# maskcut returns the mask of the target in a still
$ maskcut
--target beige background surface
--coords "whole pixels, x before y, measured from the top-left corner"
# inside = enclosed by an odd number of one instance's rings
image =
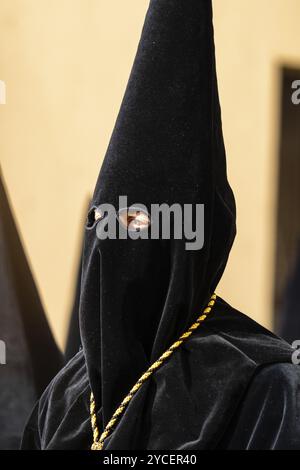
[[[122,98],[136,49],[148,2],[143,0],[0,0],[0,79],[6,81],[7,103],[0,106],[0,145],[1,165],[25,245],[49,319],[60,345],[63,345],[72,297],[81,237],[82,218],[88,196],[92,192]],[[272,326],[272,300],[276,180],[277,166],[279,83],[278,68],[280,64],[300,65],[300,4],[299,0],[214,0],[218,71],[230,178],[236,195],[238,208],[238,236],[219,293],[236,306],[268,326]]]

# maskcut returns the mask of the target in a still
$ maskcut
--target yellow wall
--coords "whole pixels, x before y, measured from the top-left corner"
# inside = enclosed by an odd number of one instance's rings
[[[235,305],[268,327],[272,327],[273,278],[277,184],[278,134],[279,126],[280,84],[279,66],[283,64],[300,65],[300,31],[299,27],[300,5],[299,0],[215,0],[215,27],[220,89],[223,113],[224,130],[227,150],[229,171],[238,206],[238,235],[226,274],[223,279],[220,291]]]
[[[81,234],[82,215],[88,197],[92,192],[101,162],[107,146],[131,67],[148,2],[143,0],[0,0],[0,79],[7,83],[7,104],[0,106],[0,145],[1,165],[37,282],[52,326],[62,346],[71,302]],[[216,39],[220,88],[230,177],[238,202],[238,237],[220,291],[231,302],[265,324],[271,326],[271,310],[274,233],[274,211],[277,147],[278,63],[300,63],[299,45],[300,41],[300,0],[214,0]]]

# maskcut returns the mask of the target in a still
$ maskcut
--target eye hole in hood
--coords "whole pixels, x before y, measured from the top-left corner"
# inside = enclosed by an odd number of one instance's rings
[[[145,210],[138,207],[131,207],[129,208],[125,208],[120,210],[118,214],[118,219],[120,223],[123,227],[129,231],[139,232],[148,228],[151,224],[151,219],[149,215]]]
[[[105,217],[105,213],[102,212],[98,207],[94,206],[89,210],[87,217],[86,224],[87,225],[85,225],[88,230],[90,230],[94,228],[97,223]]]

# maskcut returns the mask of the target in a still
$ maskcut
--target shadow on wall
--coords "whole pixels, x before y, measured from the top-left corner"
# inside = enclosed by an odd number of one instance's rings
[[[275,325],[278,333],[291,343],[295,340],[300,339],[300,220],[299,216],[300,210],[300,69],[284,67],[281,72],[282,80],[280,138],[277,215],[277,235],[275,259],[276,265],[274,288]]]

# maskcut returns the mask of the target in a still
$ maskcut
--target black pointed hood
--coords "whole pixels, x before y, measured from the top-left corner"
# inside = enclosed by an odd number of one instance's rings
[[[98,408],[102,407],[103,421],[107,423],[115,409],[142,373],[195,319],[217,286],[226,264],[235,233],[235,202],[227,177],[216,76],[211,0],[151,0],[133,69],[117,121],[97,183],[92,204],[93,208],[105,203],[118,207],[119,196],[127,195],[129,205],[143,204],[151,211],[151,204],[190,204],[195,208],[196,204],[204,204],[205,216],[204,247],[197,251],[187,251],[185,239],[155,240],[98,240],[97,233],[101,220],[92,225],[90,213],[85,241],[81,301],[81,332],[90,381]]]
[[[62,366],[62,357],[55,343],[47,322],[39,296],[13,219],[2,178],[0,174],[0,317],[0,340],[5,343],[6,355],[6,364],[0,366],[0,425],[1,429],[0,448],[18,448],[22,431],[29,413],[34,404],[50,381]]]

